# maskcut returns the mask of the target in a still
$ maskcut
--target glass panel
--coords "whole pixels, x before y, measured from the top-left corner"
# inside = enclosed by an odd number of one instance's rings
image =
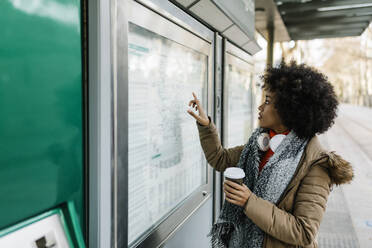
[[[251,86],[252,82],[251,65],[240,59],[229,54],[227,54],[226,73],[226,80],[228,99],[228,128],[227,147],[231,147],[245,144],[248,140],[252,131],[252,97]]]
[[[207,169],[204,157],[200,145],[199,138],[195,122],[186,111],[188,104],[192,97],[192,92],[196,93],[205,105],[207,100],[208,56],[191,49],[130,22],[129,27],[129,159],[129,222],[128,239],[130,244],[143,234],[150,231],[199,187],[207,183]]]

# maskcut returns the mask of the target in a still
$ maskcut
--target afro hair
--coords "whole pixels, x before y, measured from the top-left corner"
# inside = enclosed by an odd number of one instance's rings
[[[288,65],[283,60],[277,67],[268,67],[265,72],[261,77],[263,81],[263,89],[267,90],[274,93],[274,105],[284,125],[295,132],[299,138],[310,138],[317,134],[325,132],[332,126],[337,115],[337,110],[338,102],[333,87],[329,82],[326,76],[315,69],[304,64],[298,65],[295,61],[291,61]]]

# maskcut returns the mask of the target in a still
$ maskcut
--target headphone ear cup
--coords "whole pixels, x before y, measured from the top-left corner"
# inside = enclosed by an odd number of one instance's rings
[[[266,151],[268,150],[270,146],[269,147],[270,141],[270,137],[268,133],[262,133],[258,136],[257,141],[258,145],[260,150],[262,151]]]
[[[280,144],[284,139],[287,136],[282,134],[278,134],[274,136],[270,139],[269,145],[272,151],[275,152],[277,148],[278,148]]]

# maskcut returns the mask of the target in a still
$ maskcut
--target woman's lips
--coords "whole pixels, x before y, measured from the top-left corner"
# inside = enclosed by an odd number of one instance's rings
[[[262,119],[262,114],[260,112],[258,115],[258,119]]]

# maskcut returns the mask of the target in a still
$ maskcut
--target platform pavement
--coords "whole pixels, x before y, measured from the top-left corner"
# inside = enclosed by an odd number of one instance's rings
[[[372,248],[372,109],[364,107],[342,104],[339,109],[339,113],[334,126],[329,131],[324,134],[319,136],[321,142],[326,148],[336,152],[351,163],[354,169],[355,178],[352,183],[335,188],[330,194],[325,215],[321,224],[318,238],[319,248],[336,248],[351,247]]]

